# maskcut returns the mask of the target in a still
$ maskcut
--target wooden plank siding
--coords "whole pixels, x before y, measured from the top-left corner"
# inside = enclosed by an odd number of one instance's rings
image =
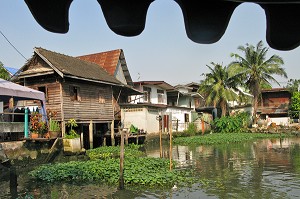
[[[113,119],[113,117],[112,89],[111,86],[100,84],[90,83],[92,82],[74,81],[65,79],[62,83],[62,100],[63,106],[64,120],[66,121],[72,118],[79,122],[85,122],[91,120],[95,122],[111,122]],[[79,88],[79,100],[72,100],[70,88],[75,86],[75,87]]]
[[[262,98],[262,103],[260,103],[260,106],[265,107],[283,107],[288,108],[290,101],[290,93],[286,92],[278,92],[274,93],[263,93]]]
[[[39,87],[45,87],[46,89],[46,109],[57,112],[57,120],[61,120],[61,98],[62,100],[60,93],[60,82],[54,77],[50,77],[46,78],[34,78],[26,79],[26,86],[33,89],[38,90]],[[31,101],[26,101],[26,106],[39,106],[40,109],[40,103],[35,100]]]

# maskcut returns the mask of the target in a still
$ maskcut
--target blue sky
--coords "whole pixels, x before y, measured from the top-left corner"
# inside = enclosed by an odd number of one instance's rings
[[[157,0],[152,3],[148,11],[145,29],[138,37],[125,37],[117,35],[108,28],[101,9],[96,0],[74,0],[69,11],[70,28],[68,33],[64,34],[51,33],[43,29],[34,19],[24,1],[18,0],[1,0],[0,7],[0,29],[15,47],[28,59],[32,56],[34,47],[41,47],[53,51],[72,56],[76,56],[118,49],[124,49],[125,56],[133,81],[163,80],[173,85],[200,81],[202,73],[208,72],[206,65],[212,62],[228,65],[234,59],[230,57],[230,52],[239,53],[236,47],[249,43],[255,45],[261,40],[268,46],[265,39],[266,23],[264,11],[257,4],[245,3],[239,6],[234,12],[224,36],[217,42],[213,44],[196,44],[186,36],[181,8],[172,0]],[[274,54],[281,56],[285,62],[284,68],[286,69],[289,78],[300,78],[300,70],[298,64],[300,60],[300,47],[294,50],[286,51],[269,50],[268,57]],[[19,68],[25,64],[25,59],[17,53],[9,43],[0,34],[0,61],[6,66]],[[278,78],[280,82],[286,83],[286,79]]]

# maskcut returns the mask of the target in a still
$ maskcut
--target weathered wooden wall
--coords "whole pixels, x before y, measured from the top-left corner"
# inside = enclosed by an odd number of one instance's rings
[[[102,122],[109,122],[113,120],[113,111],[112,94],[112,90],[111,86],[103,84],[98,84],[89,82],[79,81],[81,80],[75,81],[70,79],[66,79],[62,84],[62,91],[63,103],[62,108],[63,106],[64,120],[66,121],[72,118],[79,122],[87,121],[92,120]],[[70,96],[70,86],[75,86],[79,88],[79,92],[80,100],[72,100]],[[99,99],[99,95],[103,97],[104,101]]]
[[[38,87],[42,87],[45,86],[46,88],[46,108],[52,111],[56,111],[57,113],[57,120],[61,120],[62,119],[61,110],[61,98],[62,100],[60,93],[60,85],[59,78],[54,76],[50,77],[49,76],[44,78],[38,77],[34,78],[26,79],[26,86],[36,90],[38,90]],[[37,106],[41,104],[38,101],[34,100],[32,101],[27,101],[26,104],[28,106]]]

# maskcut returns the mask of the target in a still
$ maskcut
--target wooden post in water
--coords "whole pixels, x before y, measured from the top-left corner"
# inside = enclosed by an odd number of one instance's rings
[[[170,137],[170,149],[169,153],[170,159],[170,171],[172,171],[172,117],[170,114],[170,123],[169,127]]]
[[[124,189],[124,177],[123,173],[124,169],[124,132],[122,131],[120,131],[120,127],[118,128],[120,133],[121,133],[120,148],[120,170],[119,185],[119,189],[122,190]]]
[[[161,128],[159,132],[160,138],[160,158],[164,157],[163,156],[162,151],[162,132]]]

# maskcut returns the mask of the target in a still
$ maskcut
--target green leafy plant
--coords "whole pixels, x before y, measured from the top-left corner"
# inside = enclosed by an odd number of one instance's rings
[[[213,122],[214,132],[219,133],[239,133],[244,131],[247,126],[249,121],[249,117],[250,117],[248,113],[242,112],[244,113],[239,113],[235,115],[231,116],[227,116],[223,117],[217,119]]]
[[[77,127],[78,127],[78,125],[75,119],[70,119],[66,124],[67,127],[71,129],[68,132],[65,136],[65,138],[70,139],[76,138],[80,137],[79,133],[78,135],[74,128]]]
[[[91,160],[100,159],[119,158],[120,156],[120,147],[118,146],[104,146],[99,148],[91,149],[87,150],[86,153],[89,157]],[[124,152],[126,158],[129,157],[140,157],[144,155],[144,153],[138,149],[142,146],[140,145],[136,145],[132,144],[127,146],[126,145]]]
[[[188,126],[188,128],[184,131],[185,135],[190,136],[196,135],[198,132],[197,126],[193,123],[189,123]]]
[[[137,146],[132,145],[125,148],[124,179],[126,185],[154,187],[171,187],[175,184],[180,185],[186,185],[195,181],[196,180],[193,176],[191,171],[175,170],[176,162],[172,162],[173,168],[174,168],[171,172],[169,169],[170,163],[169,159],[154,158],[148,157],[140,157],[141,154]],[[119,169],[120,160],[117,158],[106,157],[102,159],[102,155],[93,157],[96,159],[80,162],[75,161],[64,163],[59,163],[51,165],[43,165],[30,172],[29,175],[41,180],[49,182],[62,181],[79,181],[83,182],[90,181],[94,181],[103,182],[108,184],[117,185],[119,180],[119,175],[120,167]],[[105,149],[101,149],[102,147],[98,149],[88,150],[90,156],[99,152],[102,154],[110,154],[106,156],[111,156],[111,154],[116,154],[120,150],[119,147],[105,147]],[[131,156],[127,153],[131,150]]]
[[[135,126],[131,124],[130,129],[130,133],[134,133],[134,134],[138,133],[138,129],[139,131],[138,127],[135,127]]]
[[[61,130],[60,123],[57,121],[50,119],[49,122],[49,131],[60,131]]]
[[[203,136],[180,137],[178,137],[174,138],[173,142],[176,144],[183,145],[193,145],[191,146],[208,145],[220,144],[231,143],[237,143],[254,140],[260,139],[273,138],[283,138],[293,136],[290,134],[275,134],[255,133],[216,133],[212,134],[207,134]]]
[[[289,109],[290,109],[292,117],[295,118],[299,118],[300,106],[300,92],[294,92],[291,98],[291,104]]]

